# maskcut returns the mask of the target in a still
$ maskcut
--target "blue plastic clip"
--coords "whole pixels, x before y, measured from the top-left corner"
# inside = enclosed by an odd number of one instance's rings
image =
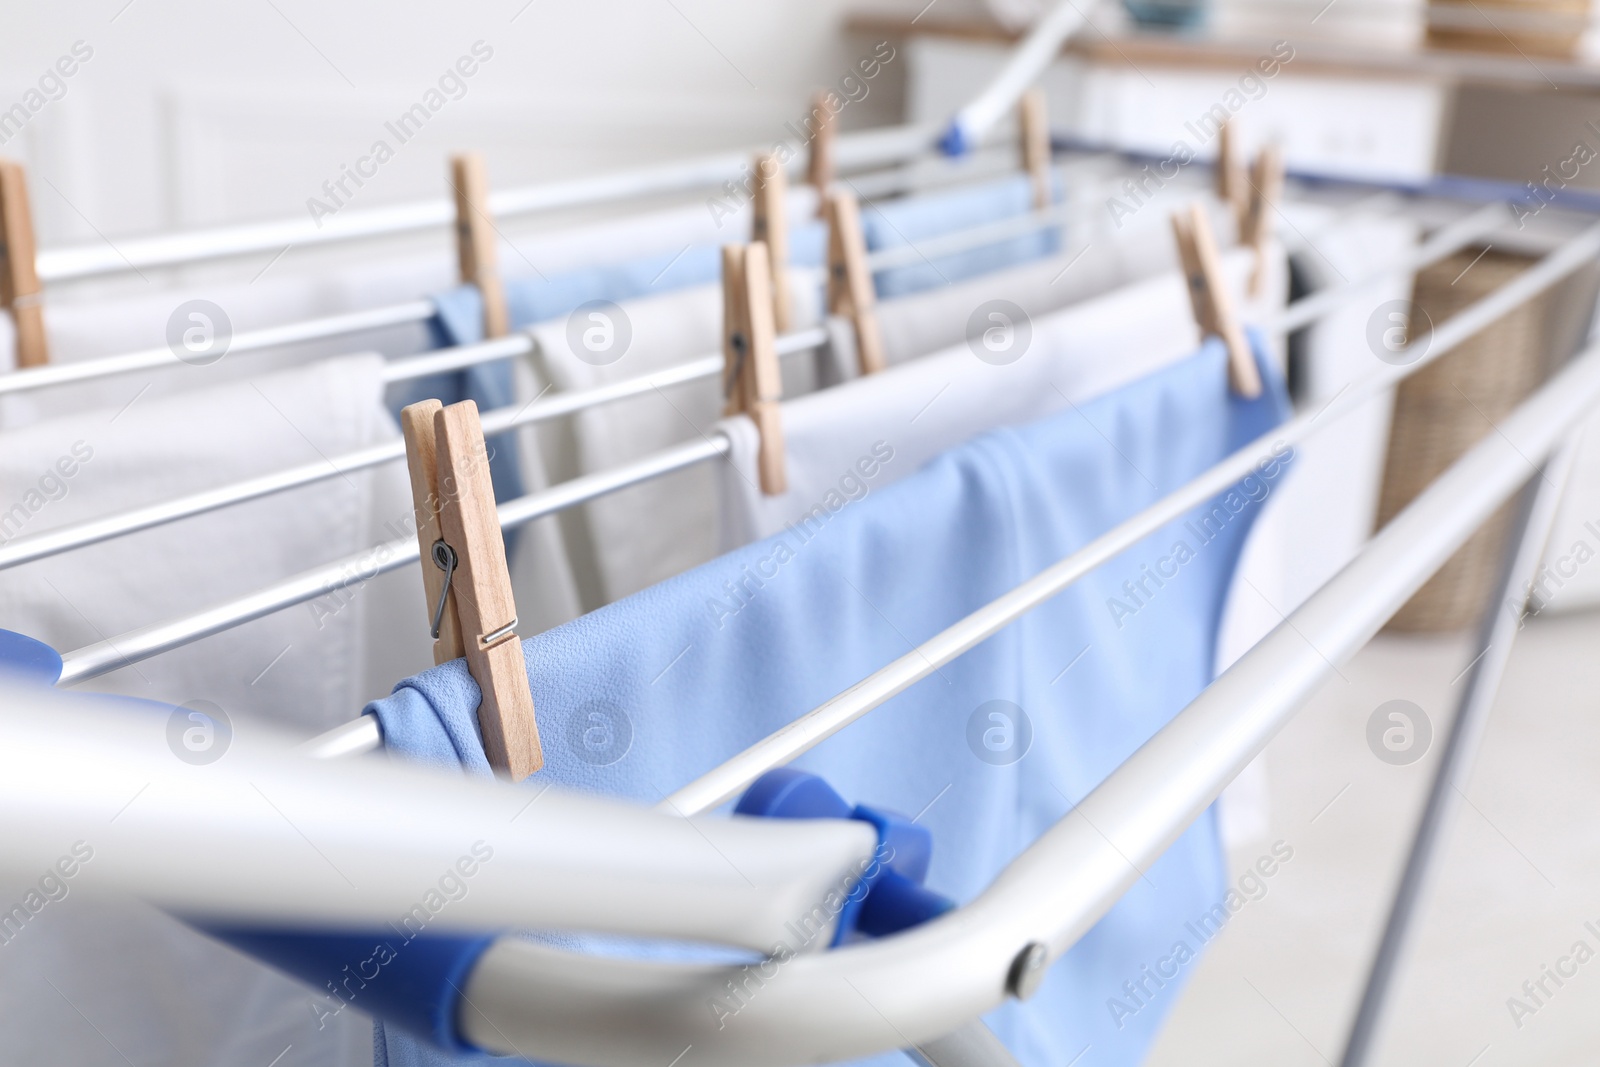
[[[958,157],[966,155],[972,147],[965,131],[958,120],[953,120],[939,140],[939,147],[944,154],[951,157]]]
[[[882,938],[928,921],[953,909],[956,903],[924,887],[932,851],[932,836],[926,829],[899,815],[862,805],[851,806],[819,776],[791,768],[777,768],[762,775],[749,787],[734,809],[736,814],[774,818],[807,819],[854,819],[871,824],[878,832],[878,848],[840,912],[833,945],[837,946],[852,934]]]

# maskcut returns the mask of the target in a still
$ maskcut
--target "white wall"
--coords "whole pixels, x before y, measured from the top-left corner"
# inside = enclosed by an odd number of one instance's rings
[[[846,0],[498,0],[319,3],[309,0],[245,0],[226,4],[187,0],[87,0],[55,5],[2,0],[0,24],[0,112],[9,109],[80,40],[94,53],[65,83],[65,94],[44,106],[0,152],[28,163],[42,247],[205,224],[304,214],[307,199],[384,135],[383,124],[414,102],[478,40],[494,53],[454,99],[361,190],[355,203],[365,207],[442,194],[447,153],[470,148],[486,152],[493,184],[500,186],[777,138],[784,121],[801,117],[811,90],[840,78],[863,47],[840,30]],[[887,92],[856,110],[849,125],[895,119]]]

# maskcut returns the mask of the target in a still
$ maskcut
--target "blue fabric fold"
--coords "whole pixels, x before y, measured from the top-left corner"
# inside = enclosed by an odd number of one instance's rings
[[[1210,341],[1197,354],[1113,393],[1031,425],[990,432],[940,457],[912,476],[859,498],[821,500],[817,518],[523,642],[547,765],[531,781],[652,803],[828,699],[1181,485],[1284,420],[1289,405],[1271,361],[1258,356],[1267,387],[1253,402],[1229,394],[1223,347]],[[1223,602],[1246,534],[1288,464],[1281,452],[1264,454],[1256,474],[1145,539],[1045,604],[795,761],[855,800],[917,816],[935,841],[929,887],[965,903],[1210,683]],[[1157,989],[1142,974],[1184,941],[1197,956],[1203,944],[1186,925],[1225,899],[1226,879],[1214,818],[1197,821],[1086,936],[1056,963],[1031,1001],[998,1008],[987,1020],[1026,1067],[1138,1064],[1194,965],[1187,961]],[[476,723],[477,688],[460,660],[402,681],[391,696],[370,704],[390,752],[408,759],[489,775]],[[380,1061],[398,1066],[457,1062],[392,1031],[379,1036]],[[1128,1001],[1129,983],[1144,983],[1146,997]],[[865,1062],[901,1067],[897,1052]]]

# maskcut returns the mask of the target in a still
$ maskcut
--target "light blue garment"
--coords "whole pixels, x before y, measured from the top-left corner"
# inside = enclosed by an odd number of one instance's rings
[[[1031,181],[1024,175],[948,191],[880,203],[863,202],[861,212],[864,237],[869,252],[916,244],[920,241],[1022,215],[1033,211]],[[881,298],[907,295],[1050,256],[1059,250],[1061,230],[1059,226],[881,271],[875,275],[875,289]]]
[[[1265,393],[1254,402],[1229,395],[1223,349],[1213,341],[1197,354],[1109,395],[1026,427],[993,431],[947,453],[909,477],[851,503],[839,496],[827,521],[757,542],[523,643],[547,766],[531,780],[652,803],[826,700],[1179,486],[1281,421],[1288,409],[1280,379],[1264,358]],[[1263,474],[1152,535],[1040,608],[795,761],[853,800],[920,816],[935,840],[929,887],[965,903],[1210,682],[1221,609],[1243,539],[1285,462],[1270,457]],[[1063,1067],[1090,1046],[1079,1067],[1138,1064],[1195,963],[1189,963],[1119,1023],[1109,1002],[1143,974],[1182,940],[1197,954],[1202,943],[1184,927],[1224,898],[1226,877],[1211,814],[1197,822],[1051,971],[1034,999],[995,1010],[988,1020],[1026,1067]],[[489,774],[476,726],[477,688],[460,660],[401,682],[392,696],[371,704],[389,750],[418,761]],[[380,1062],[403,1065],[452,1062],[393,1030],[379,1037]],[[1031,732],[1026,752],[1007,763],[1007,727],[1013,740]],[[994,701],[1010,701],[1026,715],[996,719]],[[869,1062],[904,1067],[898,1052]]]

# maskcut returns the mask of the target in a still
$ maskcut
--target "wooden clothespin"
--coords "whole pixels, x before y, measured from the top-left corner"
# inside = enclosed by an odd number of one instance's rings
[[[854,327],[860,373],[864,375],[882,371],[886,364],[875,306],[876,298],[873,278],[869,267],[857,200],[853,193],[841,190],[827,194],[824,201],[828,233],[828,262],[827,301],[830,314],[850,318]]]
[[[405,442],[436,664],[463,656],[482,693],[477,717],[490,766],[519,782],[544,764],[528,678],[516,627],[517,616],[489,472],[487,451],[476,405],[471,399],[446,407],[435,399],[404,407],[401,420]]]
[[[1025,93],[1018,104],[1021,167],[1030,176],[1033,193],[1033,205],[1036,210],[1042,210],[1051,204],[1053,197],[1051,177],[1051,144],[1044,90],[1035,88]]]
[[[1242,226],[1248,199],[1244,169],[1239,160],[1239,153],[1231,121],[1225,121],[1219,126],[1217,156],[1214,175],[1216,197],[1232,209],[1236,221]]]
[[[25,171],[21,164],[0,159],[0,307],[10,314],[14,324],[16,364],[18,368],[44,365],[50,360],[42,312],[42,292],[36,269],[36,246]]]
[[[480,153],[464,153],[452,157],[451,167],[456,213],[456,237],[460,281],[477,287],[482,297],[484,334],[487,339],[502,336],[509,332],[509,320],[504,291],[498,268],[496,234],[488,204],[488,183],[485,161]]]
[[[836,118],[827,101],[831,93],[824,91],[813,94],[811,116],[813,127],[810,143],[807,173],[809,183],[817,191],[819,206],[819,216],[823,210],[822,204],[834,177],[834,143],[836,132]]]
[[[754,192],[751,241],[763,243],[768,250],[775,330],[779,334],[787,333],[792,328],[791,296],[787,277],[788,241],[786,205],[787,177],[777,156],[772,154],[758,154],[754,161]]]
[[[1230,386],[1235,393],[1246,398],[1256,398],[1262,391],[1261,379],[1223,275],[1221,259],[1206,210],[1196,202],[1185,212],[1174,213],[1172,222],[1181,262],[1187,280],[1194,316],[1203,336],[1216,335],[1227,347]]]
[[[760,436],[759,479],[764,495],[785,493],[787,485],[781,415],[782,380],[776,349],[776,334],[773,326],[768,252],[759,242],[743,246],[723,246],[722,267],[724,306],[724,384],[728,414],[744,413],[753,420]]]
[[[1281,197],[1284,181],[1284,164],[1280,151],[1275,145],[1267,144],[1261,150],[1250,167],[1250,197],[1240,230],[1240,243],[1253,247],[1255,259],[1248,290],[1252,297],[1260,296],[1265,281],[1268,246],[1273,232],[1275,205]]]

